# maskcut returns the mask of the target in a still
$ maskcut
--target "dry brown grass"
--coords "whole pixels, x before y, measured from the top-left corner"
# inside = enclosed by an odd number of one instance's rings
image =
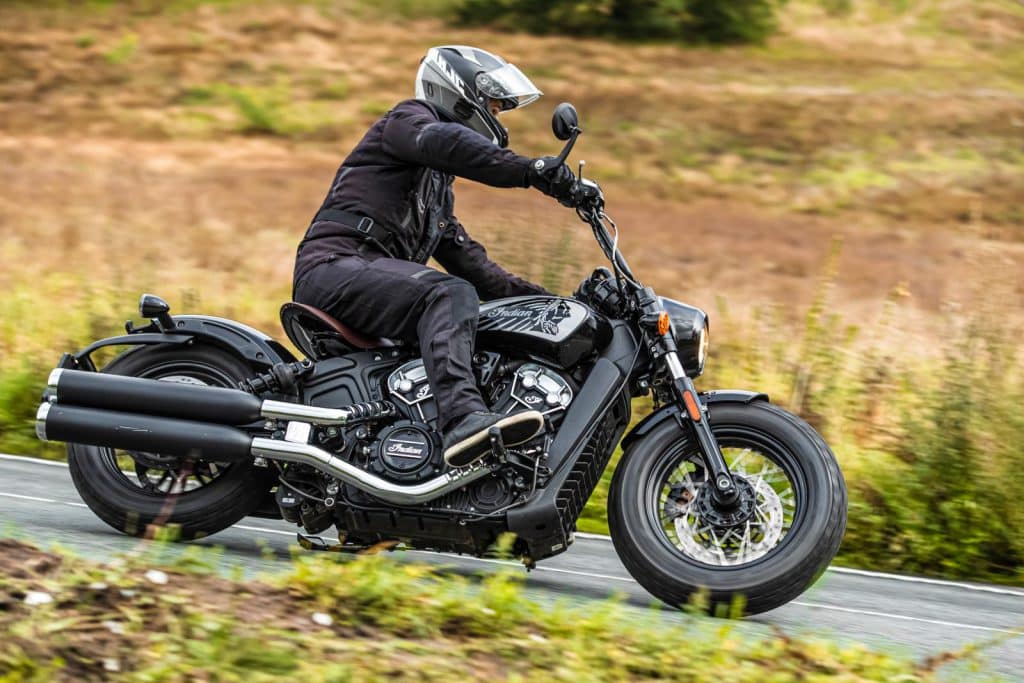
[[[397,20],[354,0],[314,6],[256,2],[154,12],[152,3],[136,2],[100,10],[12,7],[0,15],[0,252],[3,258],[0,363],[30,351],[47,351],[112,331],[112,322],[130,314],[136,292],[154,289],[181,305],[242,319],[276,333],[276,306],[289,296],[292,253],[339,160],[380,112],[410,93],[409,79],[425,47],[440,42],[482,43],[514,57],[548,91],[547,102],[576,101],[587,131],[578,149],[609,194],[609,208],[624,228],[623,247],[641,275],[665,293],[712,308],[718,296],[740,311],[775,302],[791,313],[808,304],[833,237],[843,238],[842,264],[831,303],[853,320],[870,326],[891,291],[906,293],[902,327],[911,339],[931,339],[946,329],[945,313],[985,303],[989,284],[998,283],[1009,316],[1019,318],[1024,290],[1024,155],[1018,146],[1024,118],[1018,63],[1021,12],[992,1],[967,18],[954,0],[918,3],[906,13],[859,9],[848,17],[827,17],[806,3],[791,3],[785,33],[766,48],[686,50],[664,44],[609,48],[608,43],[449,29],[436,20]],[[544,197],[459,183],[459,215],[500,262],[566,292],[600,258],[585,228]],[[537,105],[508,118],[516,148],[529,155],[556,148],[547,130],[548,106]],[[564,268],[536,258],[537,249],[572,255]]]

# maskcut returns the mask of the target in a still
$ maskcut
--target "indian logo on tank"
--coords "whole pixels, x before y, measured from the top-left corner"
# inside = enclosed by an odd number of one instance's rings
[[[480,325],[481,329],[499,329],[504,331],[539,332],[553,336],[559,335],[559,325],[573,314],[568,301],[557,298],[546,298],[522,303],[502,306],[486,311]]]

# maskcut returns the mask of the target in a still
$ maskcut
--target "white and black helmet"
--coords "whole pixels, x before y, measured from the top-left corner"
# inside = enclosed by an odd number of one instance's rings
[[[430,48],[422,61],[416,77],[416,98],[429,102],[451,117],[504,147],[508,145],[508,133],[488,108],[488,99],[501,100],[503,111],[525,106],[538,98],[542,93],[518,68],[496,55],[481,49],[467,46],[440,46]]]

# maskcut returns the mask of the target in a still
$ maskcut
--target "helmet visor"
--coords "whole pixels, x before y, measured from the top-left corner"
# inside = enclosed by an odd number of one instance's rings
[[[478,92],[482,95],[501,102],[503,111],[524,106],[539,98],[542,93],[517,67],[511,64],[505,64],[497,68],[478,73],[475,79],[475,84]]]

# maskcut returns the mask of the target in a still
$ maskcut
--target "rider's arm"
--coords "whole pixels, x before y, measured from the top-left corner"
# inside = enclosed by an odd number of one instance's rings
[[[489,258],[484,247],[469,236],[463,226],[452,215],[448,228],[434,253],[434,258],[450,273],[466,280],[474,286],[483,301],[506,297],[539,294],[552,296],[552,292],[510,273]]]
[[[390,114],[382,132],[383,147],[386,152],[407,163],[425,166],[442,172],[499,187],[527,187],[530,159],[498,146],[483,136],[461,124],[439,121],[428,107],[414,101],[408,101],[397,106]]]

